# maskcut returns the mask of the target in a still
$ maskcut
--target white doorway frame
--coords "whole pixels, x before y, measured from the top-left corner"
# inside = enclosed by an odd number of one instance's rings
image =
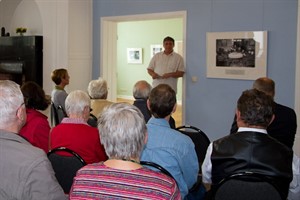
[[[300,155],[300,130],[299,126],[300,122],[300,55],[299,57],[300,49],[300,42],[299,44],[300,38],[300,1],[298,1],[298,15],[297,34],[297,41],[296,60],[295,81],[295,109],[297,116],[297,122],[298,126],[297,131],[295,138],[294,147],[294,151],[299,157]]]
[[[182,18],[183,22],[183,31],[182,48],[185,67],[186,65],[186,45],[186,23],[187,11],[174,11],[176,12],[153,13],[149,14],[133,15],[124,16],[102,17],[100,22],[101,32],[100,38],[101,42],[100,51],[100,74],[107,82],[109,90],[108,97],[107,99],[111,101],[116,102],[117,96],[117,43],[117,24],[120,22],[137,21],[152,20],[163,19]],[[185,86],[186,80],[185,75],[182,80],[182,124],[185,124]]]

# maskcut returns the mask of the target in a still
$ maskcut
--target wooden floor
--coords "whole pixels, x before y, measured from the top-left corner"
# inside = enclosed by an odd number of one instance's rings
[[[177,105],[177,108],[175,113],[173,113],[172,117],[174,118],[176,123],[176,127],[181,126],[182,124],[182,107],[181,105]],[[133,103],[133,100],[127,99],[117,98],[117,102],[127,102],[131,104]]]

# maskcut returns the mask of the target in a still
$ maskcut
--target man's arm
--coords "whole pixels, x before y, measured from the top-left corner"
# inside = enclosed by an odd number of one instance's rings
[[[153,79],[157,79],[161,78],[161,76],[154,72],[155,71],[151,69],[147,69],[148,73]]]
[[[174,78],[178,78],[183,77],[183,76],[185,72],[183,71],[178,71],[174,72],[168,73],[163,74],[162,78],[172,78],[170,77]]]
[[[210,144],[207,150],[205,158],[202,165],[202,179],[203,183],[210,184],[212,183],[211,177],[212,165],[211,160],[212,148],[212,144],[214,143],[210,143]]]
[[[180,166],[183,174],[183,177],[189,189],[191,189],[196,182],[197,182],[199,170],[199,165],[197,155],[195,151],[194,145],[188,145],[186,153],[182,158],[182,162],[180,162]]]
[[[54,174],[54,172],[50,162],[46,157],[44,157],[32,163],[28,170],[28,176],[26,180],[25,185],[26,190],[24,192],[24,196],[22,197],[29,197],[25,199],[37,199],[58,200],[62,200],[67,199],[65,195]]]

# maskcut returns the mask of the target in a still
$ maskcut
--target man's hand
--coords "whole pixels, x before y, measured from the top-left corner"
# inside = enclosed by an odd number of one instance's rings
[[[157,79],[162,78],[159,74],[155,73],[152,69],[149,69],[147,70],[149,75],[154,79]]]
[[[184,73],[183,71],[178,71],[174,72],[168,73],[163,74],[161,78],[165,79],[169,78],[173,77],[171,78],[176,78],[183,77]]]
[[[171,73],[167,73],[163,74],[164,75],[160,78],[166,79],[172,77],[173,74]]]
[[[158,79],[163,78],[161,76],[154,72],[153,73],[152,75],[151,75],[153,79]]]

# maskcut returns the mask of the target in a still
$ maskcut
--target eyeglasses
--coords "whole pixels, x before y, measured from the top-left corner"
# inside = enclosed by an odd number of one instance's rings
[[[16,112],[16,116],[18,111],[24,104],[25,106],[25,102],[24,102],[17,108]]]

